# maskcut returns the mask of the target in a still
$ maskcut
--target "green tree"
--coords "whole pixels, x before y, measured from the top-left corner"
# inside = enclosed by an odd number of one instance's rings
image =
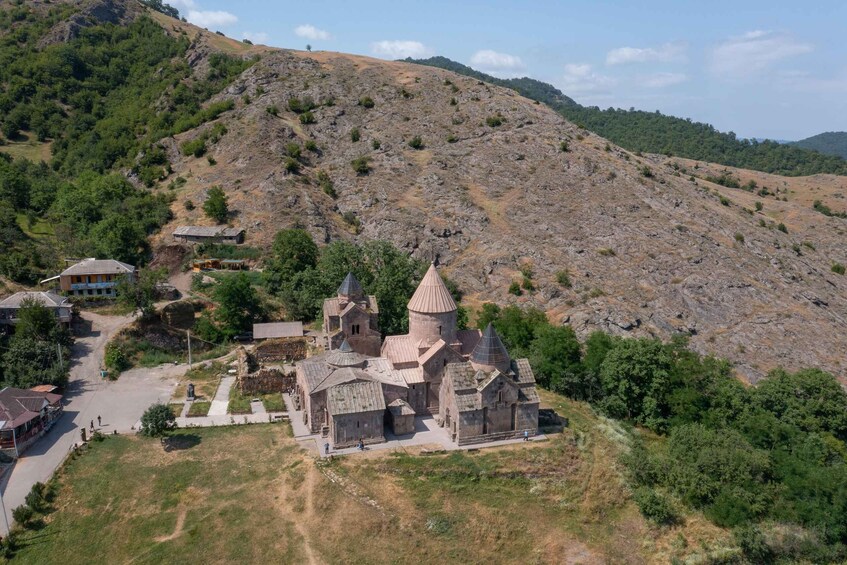
[[[155,314],[155,303],[157,285],[167,279],[167,272],[165,268],[140,270],[137,276],[132,278],[122,277],[117,286],[117,298],[118,302],[132,309],[133,313],[138,312],[143,318],[148,318]]]
[[[539,384],[544,387],[577,399],[589,399],[595,394],[598,387],[587,381],[581,361],[581,347],[574,331],[568,326],[555,327],[550,325],[543,325],[536,330],[535,337],[531,344],[529,358]]]
[[[252,330],[252,324],[264,317],[264,310],[260,299],[246,274],[239,273],[233,276],[226,277],[215,288],[213,295],[218,304],[215,314],[215,318],[221,325],[221,331],[229,337]]]
[[[174,414],[168,405],[157,403],[150,406],[144,413],[141,418],[141,433],[146,436],[151,437],[160,437],[164,436],[177,427]]]
[[[203,209],[206,215],[217,222],[222,223],[226,222],[229,215],[228,198],[220,186],[214,186],[209,189],[206,200],[203,205]]]

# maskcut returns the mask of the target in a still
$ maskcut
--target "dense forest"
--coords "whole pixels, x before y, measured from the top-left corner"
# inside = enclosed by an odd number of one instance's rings
[[[145,16],[124,26],[105,24],[86,27],[71,41],[39,48],[39,41],[55,23],[71,14],[73,8],[64,4],[44,10],[23,4],[0,11],[0,241],[6,251],[0,258],[0,275],[29,284],[61,267],[60,256],[101,256],[141,265],[149,256],[147,238],[169,219],[170,194],[147,189],[168,178],[172,171],[160,139],[193,128],[232,108],[231,104],[206,104],[209,99],[254,62],[216,54],[209,56],[209,71],[200,77],[187,65],[188,37],[169,37],[160,26]],[[14,143],[34,140],[48,144],[52,154],[49,164],[11,156]],[[127,181],[127,172],[138,184]]]
[[[789,144],[793,146],[815,151],[825,154],[838,156],[847,160],[847,132],[826,132]]]
[[[799,176],[820,173],[847,174],[847,162],[844,158],[770,141],[759,142],[737,138],[734,133],[719,132],[711,125],[652,112],[581,106],[551,85],[529,78],[501,79],[479,72],[443,57],[433,57],[428,59],[405,59],[409,62],[441,68],[515,90],[526,97],[546,104],[571,121],[592,131],[631,151],[668,154],[731,166],[790,176]]]

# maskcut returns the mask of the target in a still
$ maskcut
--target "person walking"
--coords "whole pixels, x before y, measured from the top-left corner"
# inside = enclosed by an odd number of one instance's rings
[[[328,456],[329,454],[329,450],[330,446],[328,442],[326,442],[324,446],[325,450],[325,455]]]
[[[101,427],[101,417],[99,414],[97,417],[98,423],[98,427]]]
[[[94,432],[94,424],[92,419],[90,423],[90,428],[91,432]]]
[[[528,430],[525,430],[524,433],[524,441],[529,441],[529,435]]]

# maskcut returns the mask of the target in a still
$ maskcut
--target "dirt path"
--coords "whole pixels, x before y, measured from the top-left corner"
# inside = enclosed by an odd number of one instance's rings
[[[305,459],[304,463],[305,476],[297,488],[296,494],[303,495],[303,510],[299,512],[292,509],[292,491],[287,489],[280,498],[279,509],[284,518],[292,522],[295,530],[303,540],[303,550],[306,562],[312,565],[319,565],[324,563],[310,543],[312,534],[306,525],[317,523],[314,519],[315,512],[314,497],[314,492],[316,485],[318,472],[313,461]]]
[[[169,535],[156,538],[155,541],[160,542],[166,542],[174,539],[178,537],[183,533],[183,529],[187,513],[187,510],[183,508],[179,511],[173,533]]]

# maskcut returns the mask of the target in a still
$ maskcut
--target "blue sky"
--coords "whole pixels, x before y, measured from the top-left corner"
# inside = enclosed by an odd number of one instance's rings
[[[549,82],[582,104],[652,110],[711,123],[723,131],[735,131],[739,137],[798,139],[826,131],[847,131],[847,1],[769,1],[632,2],[402,1],[351,2],[314,0],[310,2],[175,0],[171,2],[191,22],[233,37],[285,48],[303,49],[307,43],[316,49],[355,53],[389,59],[442,55],[499,77],[528,76]]]

